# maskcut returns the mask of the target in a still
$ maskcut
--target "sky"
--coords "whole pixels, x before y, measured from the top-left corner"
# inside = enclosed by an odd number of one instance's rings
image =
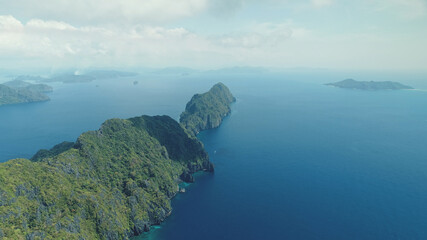
[[[389,70],[427,70],[427,0],[219,0],[37,0],[0,0],[0,69],[30,68],[101,68],[164,67],[177,66],[206,69],[239,66],[250,66],[276,68],[307,68]]]

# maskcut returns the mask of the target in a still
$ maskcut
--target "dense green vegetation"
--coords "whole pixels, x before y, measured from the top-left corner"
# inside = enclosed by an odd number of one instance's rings
[[[3,84],[0,84],[0,106],[3,105],[10,104],[25,103],[43,101],[48,101],[50,98],[43,93],[39,91],[34,91],[30,88],[32,87],[15,88],[7,86]]]
[[[39,150],[31,159],[33,161],[39,161],[45,158],[53,157],[62,153],[74,147],[75,142],[63,142],[61,143],[56,145],[52,148],[50,150],[44,149]]]
[[[380,82],[370,81],[358,81],[351,79],[345,79],[345,80],[333,83],[329,83],[325,85],[329,85],[342,88],[360,89],[363,90],[390,90],[409,89],[413,89],[412,87],[401,84],[402,83],[387,81]]]
[[[218,127],[221,123],[223,118],[229,114],[231,110],[230,105],[235,99],[227,87],[223,83],[218,83],[212,87],[209,91],[203,94],[197,94],[192,97],[191,101],[187,103],[185,111],[181,114],[180,119],[181,125],[194,135],[197,135],[200,131],[212,128]]]
[[[17,159],[0,164],[0,239],[125,239],[149,230],[151,225],[161,223],[171,212],[170,200],[179,190],[178,184],[182,181],[193,181],[192,173],[199,171],[213,171],[213,166],[201,143],[177,122],[168,116],[142,116],[125,120],[115,119],[107,120],[99,130],[83,133],[75,143],[64,142],[48,150],[40,150],[31,160]],[[216,101],[215,97],[224,97],[218,90],[224,91],[225,87],[221,84],[213,88],[215,94],[209,100]]]
[[[189,137],[176,121],[166,116],[149,117],[143,116],[126,120],[114,119],[106,121],[98,131],[93,131],[82,134],[74,144],[64,143],[55,147],[46,154],[37,153],[32,162],[24,159],[19,159],[0,164],[0,234],[6,239],[30,239],[37,236],[53,239],[123,239],[147,231],[152,224],[157,224],[164,220],[171,211],[169,199],[176,194],[181,176],[202,170],[211,170],[212,166],[202,145],[197,139]]]

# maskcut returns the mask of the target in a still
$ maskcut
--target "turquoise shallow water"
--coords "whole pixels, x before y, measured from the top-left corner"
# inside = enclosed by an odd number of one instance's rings
[[[4,160],[15,157],[29,157],[39,148],[51,146],[63,140],[74,140],[82,131],[96,129],[105,119],[113,117],[128,117],[144,114],[167,114],[177,118],[193,93],[204,91],[220,79],[228,86],[237,98],[231,115],[225,119],[220,128],[203,132],[199,135],[216,166],[215,174],[198,174],[196,183],[188,186],[186,193],[180,194],[173,200],[173,213],[167,221],[148,234],[136,239],[368,239],[427,239],[427,233],[427,140],[427,93],[420,91],[368,91],[346,90],[324,86],[320,83],[344,79],[349,75],[327,72],[314,74],[293,74],[225,75],[206,74],[186,77],[166,76],[140,76],[138,85],[132,86],[134,79],[108,80],[86,84],[58,85],[51,102],[0,107],[0,138],[0,159]],[[364,73],[357,76],[362,81],[371,76],[377,80],[396,80],[399,75]],[[414,77],[408,83],[420,88],[425,88],[425,83]]]

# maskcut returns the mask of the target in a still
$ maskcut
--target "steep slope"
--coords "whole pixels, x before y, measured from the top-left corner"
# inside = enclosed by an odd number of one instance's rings
[[[151,225],[161,223],[171,212],[170,200],[179,190],[178,184],[182,181],[190,182],[194,181],[192,174],[198,171],[213,171],[213,166],[201,142],[181,126],[178,122],[167,116],[142,116],[124,120],[120,119],[107,120],[97,131],[90,131],[82,134],[75,143],[65,141],[49,150],[40,150],[31,160],[23,159],[16,159],[0,164],[0,239],[127,239],[150,229]],[[223,84],[214,86],[213,94],[209,99],[215,102],[223,102],[227,96],[223,96]],[[207,103],[201,101],[195,114],[203,115],[200,109],[205,109],[217,113],[214,109],[202,105]]]
[[[0,165],[0,235],[7,239],[33,239],[37,236],[56,239],[125,239],[149,230],[151,224],[158,224],[166,218],[171,211],[170,200],[176,193],[181,176],[202,170],[211,170],[212,166],[202,145],[197,139],[190,138],[176,121],[166,116],[149,117],[143,116],[126,120],[114,119],[106,121],[98,131],[93,131],[82,134],[73,147],[57,155],[34,162],[24,159],[11,160]]]
[[[33,161],[39,161],[45,158],[53,157],[62,153],[74,147],[75,143],[73,142],[63,142],[61,143],[56,145],[52,148],[50,150],[44,149],[39,150],[31,159]]]
[[[181,125],[194,135],[196,135],[201,131],[209,129],[218,127],[221,123],[224,117],[228,115],[231,111],[230,104],[236,101],[235,99],[229,90],[225,85],[221,83],[216,83],[208,92],[201,94],[197,94],[193,96],[191,100],[187,103],[185,111],[181,114],[180,119]]]

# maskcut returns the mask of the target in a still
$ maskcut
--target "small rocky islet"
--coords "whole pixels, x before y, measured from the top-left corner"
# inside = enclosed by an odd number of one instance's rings
[[[201,94],[195,94],[192,98],[187,104],[185,110],[180,117],[180,122],[183,127],[184,128],[190,131],[191,134],[196,135],[201,131],[209,129],[218,127],[221,123],[224,117],[226,117],[231,111],[230,104],[236,101],[236,100],[231,93],[227,87],[223,83],[218,83],[211,88],[208,92]]]
[[[181,116],[181,124],[168,116],[143,116],[126,119],[110,119],[103,123],[99,130],[84,133],[74,142],[65,142],[57,145],[49,150],[41,150],[31,159],[14,159],[0,164],[0,239],[126,239],[150,230],[151,225],[160,224],[171,212],[171,199],[180,191],[179,182],[194,182],[192,174],[198,171],[213,172],[213,164],[209,161],[209,157],[202,144],[196,137],[197,132],[217,126],[230,111],[230,105],[235,99],[225,85],[218,83],[206,94],[196,94],[188,104],[186,110]]]

